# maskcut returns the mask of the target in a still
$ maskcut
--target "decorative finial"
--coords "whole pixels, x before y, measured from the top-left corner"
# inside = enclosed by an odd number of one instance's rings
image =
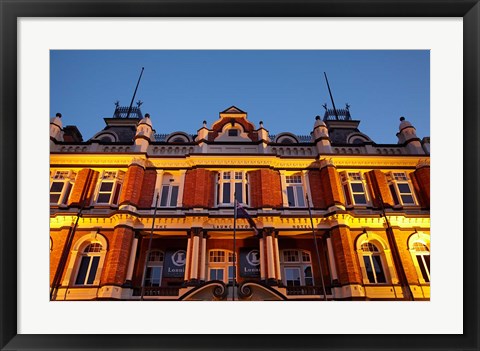
[[[60,113],[56,113],[56,117],[57,117],[61,118],[62,116],[62,114]]]
[[[203,127],[206,127],[207,123],[205,119],[203,122]]]
[[[145,118],[150,118],[150,114],[148,113],[146,113],[145,116]]]
[[[140,106],[144,103],[140,100],[139,99],[136,103],[137,107],[140,108]]]
[[[263,127],[263,121],[260,121],[259,124],[262,129]]]
[[[401,116],[400,119],[400,121],[404,121],[405,119],[405,117]]]
[[[321,118],[321,117],[317,115],[315,118],[316,120],[320,120]]]
[[[116,100],[115,103],[116,108],[118,108],[120,104],[119,100]]]
[[[351,104],[347,103],[345,104],[347,111],[349,111],[350,105]]]
[[[327,103],[325,103],[321,106],[323,106],[326,111],[327,109]]]

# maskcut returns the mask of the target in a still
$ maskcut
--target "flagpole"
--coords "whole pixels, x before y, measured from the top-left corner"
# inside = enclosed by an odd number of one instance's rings
[[[232,301],[236,300],[235,299],[236,278],[236,227],[237,211],[237,207],[236,192],[234,192],[234,220],[233,241],[233,282],[232,297]]]
[[[315,249],[319,267],[322,286],[324,296],[324,300],[327,301],[327,297],[324,280],[323,275],[323,271],[320,258],[315,231],[314,226],[310,203],[308,196],[308,194],[306,194],[306,199],[307,201],[309,214],[310,218],[313,237]]]
[[[149,240],[148,247],[144,264],[143,277],[141,285],[141,295],[140,299],[143,300],[144,296],[145,284],[146,273],[147,265],[151,249],[152,242],[153,236],[153,232],[155,223],[157,208],[158,207],[159,193],[157,193],[157,196],[155,202],[155,207],[152,222],[152,226],[151,228]]]

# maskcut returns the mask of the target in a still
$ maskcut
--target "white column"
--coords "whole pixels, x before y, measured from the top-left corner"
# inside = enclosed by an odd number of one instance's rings
[[[138,239],[136,238],[134,238],[132,243],[130,256],[129,260],[129,264],[127,270],[126,280],[132,280],[134,266],[136,253],[138,243]]]
[[[190,281],[190,270],[192,249],[191,246],[191,241],[190,236],[187,241],[187,249],[186,258],[185,273],[184,280],[188,281],[189,279]],[[187,234],[190,235],[190,234],[191,233]]]
[[[277,280],[281,280],[281,273],[280,262],[280,258],[278,242],[278,237],[275,237],[274,241],[275,243],[275,255],[276,273],[276,278]]]
[[[280,170],[281,185],[282,195],[283,207],[288,207],[288,200],[286,188],[286,177],[285,172],[284,170]]]
[[[156,205],[157,194],[160,194],[161,196],[161,191],[163,175],[164,171],[162,170],[157,170],[156,182],[155,187],[154,196],[152,202],[152,207],[155,207]]]
[[[202,239],[201,251],[200,268],[200,275],[199,279],[205,281],[206,281],[206,248],[207,240],[205,236]]]
[[[275,279],[275,269],[273,243],[273,239],[271,235],[266,236],[267,249],[268,271],[268,279]]]
[[[194,234],[193,241],[192,258],[190,279],[197,279],[198,277],[198,270],[199,250],[199,236]]]
[[[327,244],[328,255],[330,267],[331,272],[332,280],[338,280],[338,275],[337,273],[335,261],[333,248],[331,240],[331,238],[327,238],[326,240]]]
[[[177,200],[177,207],[182,207],[183,205],[183,197],[185,182],[185,176],[186,170],[180,170],[179,173],[180,173],[179,180],[179,190]]]
[[[266,279],[265,272],[265,266],[266,262],[265,257],[264,243],[264,239],[262,238],[260,239],[259,240],[259,244],[260,262],[260,272],[261,280],[265,280]]]

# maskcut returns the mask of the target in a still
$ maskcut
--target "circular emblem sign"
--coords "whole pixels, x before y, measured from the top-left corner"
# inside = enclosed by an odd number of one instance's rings
[[[255,249],[250,251],[249,251],[246,256],[246,259],[248,263],[252,266],[256,266],[260,265],[259,251]]]
[[[175,266],[180,267],[185,265],[186,261],[186,251],[182,250],[178,250],[171,256],[172,262]]]

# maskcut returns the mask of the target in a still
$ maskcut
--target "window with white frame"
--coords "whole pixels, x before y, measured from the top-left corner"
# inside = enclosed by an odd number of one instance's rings
[[[168,173],[163,176],[162,180],[162,184],[160,202],[160,207],[176,207],[178,198],[179,190],[179,185],[177,180],[170,174]]]
[[[304,286],[313,286],[314,284],[310,252],[301,250],[282,250],[281,263],[283,270],[283,282],[287,287]]]
[[[390,176],[390,181],[389,186],[395,205],[416,205],[415,199],[410,182],[405,172],[392,172]]]
[[[144,283],[144,287],[150,287],[161,286],[162,275],[163,271],[164,253],[160,251],[151,251],[148,257],[145,274]]]
[[[56,171],[51,178],[50,187],[50,204],[66,204],[68,200],[72,186],[73,181],[75,177],[74,173],[70,171]]]
[[[100,183],[98,189],[96,200],[96,204],[104,204],[117,205],[122,185],[125,172],[121,171],[104,171],[100,179]]]
[[[430,282],[430,251],[428,247],[424,243],[420,242],[414,242],[412,246],[413,246],[411,252],[414,259],[414,264],[419,272],[419,278],[423,279],[423,282],[428,283]]]
[[[98,268],[102,255],[102,245],[99,243],[90,243],[83,249],[82,253],[79,257],[79,262],[78,269],[75,281],[75,285],[94,285],[95,281],[97,280],[97,276],[99,276]]]
[[[232,251],[222,250],[210,250],[208,258],[208,274],[209,280],[218,280],[222,281],[226,283],[232,283],[234,278],[233,269],[233,263],[234,259]]]
[[[305,207],[305,197],[303,185],[302,178],[301,174],[294,174],[285,177],[288,206],[291,207]]]
[[[368,198],[364,181],[363,176],[361,172],[342,172],[341,175],[343,188],[347,206],[356,205],[360,206],[364,206],[368,205]]]
[[[229,205],[233,206],[235,200],[243,204],[248,205],[249,200],[248,191],[249,193],[248,184],[247,173],[244,171],[220,171],[217,176],[217,205]]]
[[[363,261],[366,277],[369,283],[373,284],[386,283],[386,276],[384,266],[384,259],[383,254],[374,243],[368,242],[364,242],[361,246],[361,258]]]

